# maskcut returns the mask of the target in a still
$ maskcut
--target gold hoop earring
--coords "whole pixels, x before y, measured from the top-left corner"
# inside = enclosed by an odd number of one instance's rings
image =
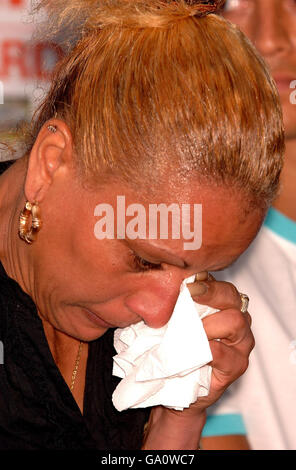
[[[25,204],[25,206],[20,215],[19,222],[19,234],[20,238],[29,244],[32,244],[36,239],[37,234],[41,228],[42,223],[40,216],[40,209],[37,203],[30,203],[28,200]],[[29,220],[31,216],[31,225],[29,228]]]

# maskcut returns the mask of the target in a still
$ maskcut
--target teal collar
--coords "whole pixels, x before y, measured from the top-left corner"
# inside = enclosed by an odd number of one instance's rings
[[[296,244],[296,222],[284,215],[280,212],[274,208],[270,208],[264,222],[264,225],[274,232],[292,243]]]

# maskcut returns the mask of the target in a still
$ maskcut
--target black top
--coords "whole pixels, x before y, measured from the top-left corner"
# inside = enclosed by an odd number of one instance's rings
[[[29,450],[48,449],[62,449],[133,450],[141,447],[144,424],[148,418],[150,409],[127,410],[119,413],[113,406],[111,396],[120,379],[112,375],[112,358],[116,353],[113,347],[113,336],[114,330],[110,329],[100,338],[89,343],[89,352],[87,364],[83,416],[53,359],[43,329],[43,325],[32,300],[15,281],[8,277],[0,262],[0,338],[4,353],[4,360],[0,357],[0,450],[9,449]],[[0,174],[7,168],[6,164],[0,163]]]

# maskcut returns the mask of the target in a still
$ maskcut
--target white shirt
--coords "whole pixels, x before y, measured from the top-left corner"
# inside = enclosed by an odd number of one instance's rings
[[[246,433],[252,449],[296,449],[296,282],[296,223],[272,209],[268,215],[266,222],[249,248],[239,259],[234,266],[214,277],[232,282],[240,292],[247,294],[250,298],[249,311],[252,317],[252,329],[256,341],[256,345],[250,356],[250,365],[245,374],[229,388],[225,395],[207,412],[214,415],[208,419],[203,435],[207,436]]]

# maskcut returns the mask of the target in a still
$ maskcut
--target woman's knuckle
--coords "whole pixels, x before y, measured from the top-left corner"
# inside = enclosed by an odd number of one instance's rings
[[[248,369],[249,363],[249,358],[247,357],[243,357],[245,358],[242,358],[239,371],[239,376],[243,375],[246,371]]]
[[[249,345],[250,352],[253,350],[256,344],[254,336],[251,331],[250,340],[250,347]]]
[[[229,291],[234,298],[237,297],[238,292],[236,286],[232,283],[229,282],[228,285]]]
[[[247,312],[245,314],[247,321],[250,327],[252,324],[252,319],[251,315]]]
[[[232,328],[234,332],[237,332],[241,330],[246,328],[246,321],[241,312],[237,309],[232,309],[231,314],[232,315],[231,322]]]

